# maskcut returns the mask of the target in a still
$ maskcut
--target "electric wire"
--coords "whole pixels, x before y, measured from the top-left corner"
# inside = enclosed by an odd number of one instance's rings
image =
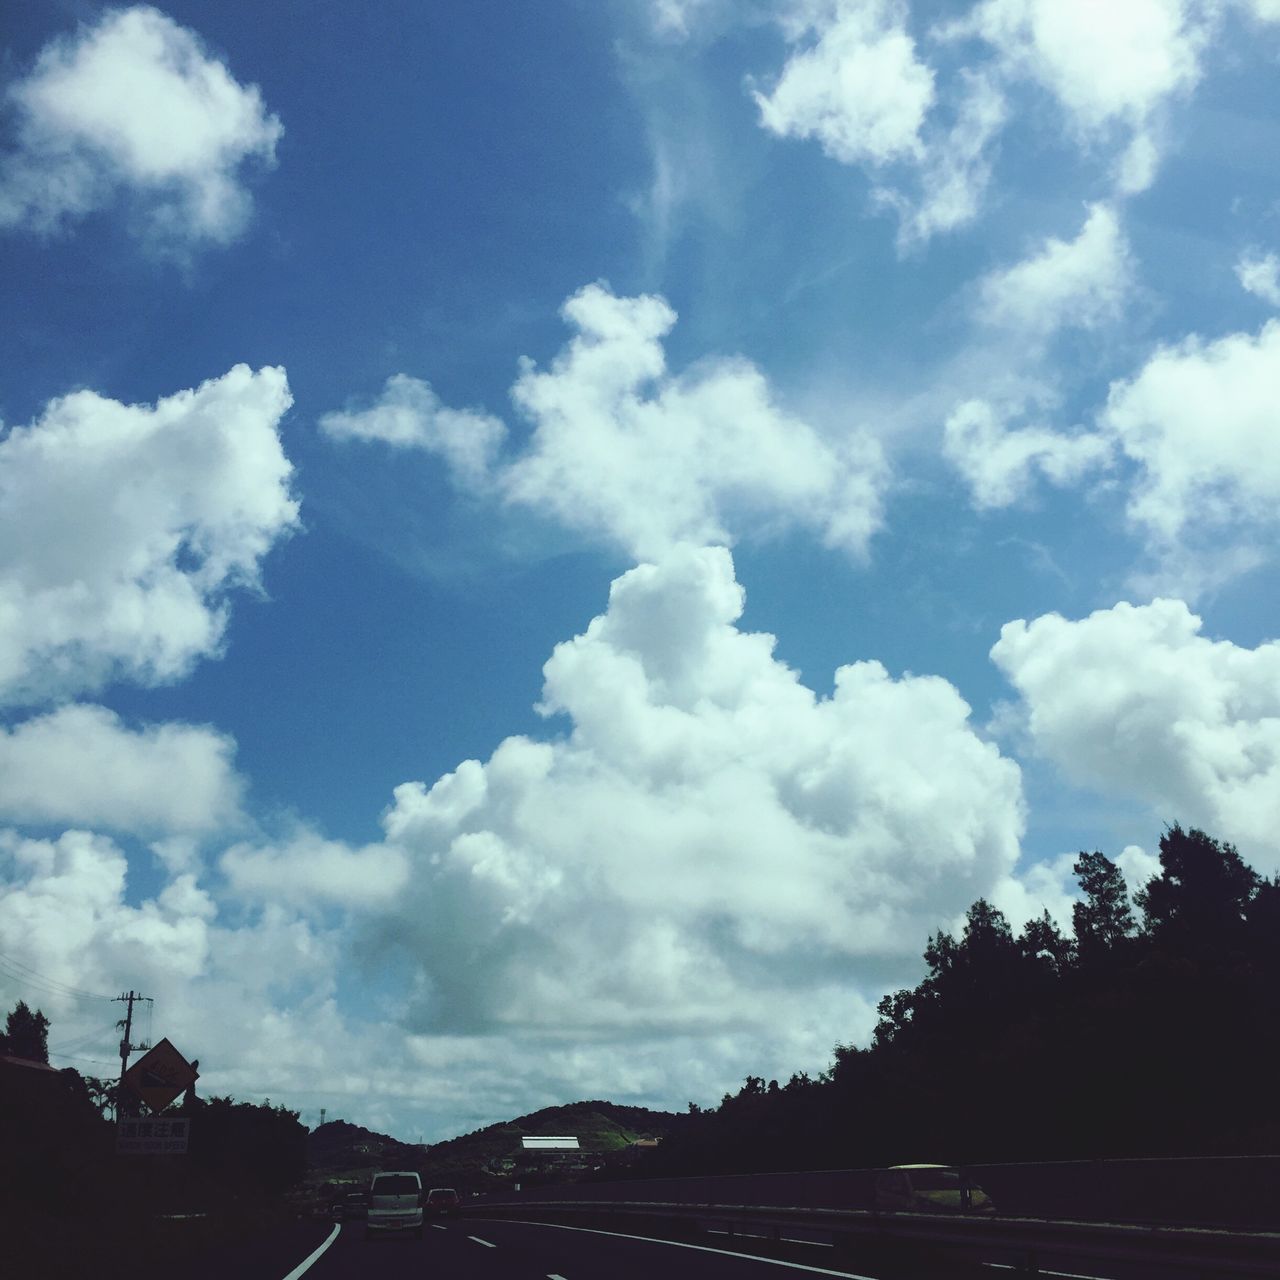
[[[89,991],[47,976],[16,958],[0,952],[0,972],[6,973],[10,978],[47,995],[55,995],[68,998],[109,1002],[114,1001],[116,997]]]

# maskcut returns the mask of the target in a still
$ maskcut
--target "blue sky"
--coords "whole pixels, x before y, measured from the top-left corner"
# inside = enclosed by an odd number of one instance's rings
[[[915,979],[925,938],[986,894],[1019,924],[1046,909],[1069,926],[1074,851],[1102,847],[1140,885],[1164,822],[1201,824],[1269,874],[1280,868],[1280,649],[1275,642],[1280,206],[1274,175],[1280,11],[1273,0],[985,0],[965,6],[886,0],[719,0],[274,6],[30,4],[4,33],[0,159],[0,958],[1,997],[40,1000],[84,1070],[111,1059],[113,1007],[66,994],[137,987],[156,997],[156,1025],[203,1063],[207,1086],[430,1138],[577,1096],[672,1106],[711,1101],[745,1075],[822,1069],[836,1040],[866,1040],[883,990]]]

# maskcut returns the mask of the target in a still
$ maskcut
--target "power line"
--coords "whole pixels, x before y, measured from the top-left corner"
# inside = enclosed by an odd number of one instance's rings
[[[43,987],[46,993],[79,999],[113,1001],[115,997],[88,991],[43,974],[16,958],[0,951],[0,970],[7,972],[10,977],[35,987]]]
[[[53,1058],[57,1058],[65,1060],[92,1064],[94,1065],[116,1067],[116,1063],[109,1061],[85,1058],[77,1055],[72,1055],[57,1053],[50,1051],[49,1056]]]

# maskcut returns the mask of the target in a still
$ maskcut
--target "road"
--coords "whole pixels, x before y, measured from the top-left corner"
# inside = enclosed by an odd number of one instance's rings
[[[458,1219],[428,1226],[423,1241],[410,1237],[363,1240],[362,1224],[348,1224],[328,1250],[306,1271],[304,1280],[420,1280],[427,1274],[434,1280],[624,1280],[685,1280],[805,1280],[809,1277],[858,1275],[834,1262],[828,1250],[815,1247],[810,1264],[790,1264],[732,1255],[729,1242],[724,1251],[556,1226],[478,1219]]]

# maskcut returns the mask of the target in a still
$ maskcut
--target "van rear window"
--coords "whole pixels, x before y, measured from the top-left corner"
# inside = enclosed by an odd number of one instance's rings
[[[372,1195],[416,1195],[419,1190],[419,1185],[415,1179],[406,1175],[383,1175],[375,1178],[372,1187]]]

